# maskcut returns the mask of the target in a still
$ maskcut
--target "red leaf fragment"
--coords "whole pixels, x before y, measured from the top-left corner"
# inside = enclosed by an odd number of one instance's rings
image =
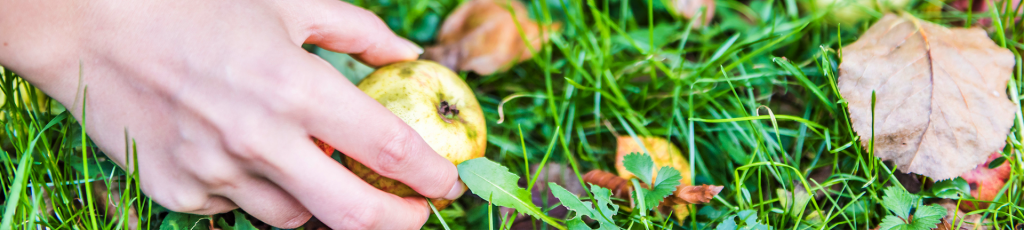
[[[998,152],[991,154],[985,162],[978,165],[975,169],[960,175],[971,187],[971,196],[979,200],[992,201],[995,199],[999,191],[1005,184],[1009,178],[1011,168],[1009,162],[1004,162],[999,166],[993,169],[989,169],[989,163],[1003,155]],[[963,202],[960,208],[968,212],[987,206],[983,203],[974,204],[976,202]]]

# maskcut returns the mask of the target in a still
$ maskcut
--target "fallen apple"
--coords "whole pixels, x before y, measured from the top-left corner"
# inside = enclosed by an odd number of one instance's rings
[[[358,84],[358,88],[384,106],[414,129],[432,149],[456,165],[467,160],[483,156],[486,146],[486,128],[482,110],[472,90],[458,75],[446,67],[431,61],[411,61],[392,64],[376,70]],[[359,162],[346,156],[343,161],[350,170],[365,181],[381,190],[403,197],[420,195],[402,182],[381,176]],[[450,204],[451,200],[434,199],[432,203],[440,209]],[[317,140],[316,142],[327,155],[331,155],[335,149]]]

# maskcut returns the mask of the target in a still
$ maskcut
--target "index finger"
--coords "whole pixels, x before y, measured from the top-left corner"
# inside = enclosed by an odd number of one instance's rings
[[[342,78],[329,77],[330,73],[337,74],[328,64],[322,62],[316,67],[305,68],[311,70],[321,70],[320,74],[307,74],[307,76],[327,76],[320,80],[313,93],[318,99],[318,106],[314,106],[305,116],[306,128],[311,135],[337,149],[375,173],[355,170],[360,168],[349,165],[353,171],[374,183],[389,183],[383,187],[402,186],[382,178],[389,178],[399,181],[421,195],[432,198],[456,199],[463,193],[464,187],[458,180],[457,169],[453,163],[441,155],[425,142],[419,133],[382,105]]]

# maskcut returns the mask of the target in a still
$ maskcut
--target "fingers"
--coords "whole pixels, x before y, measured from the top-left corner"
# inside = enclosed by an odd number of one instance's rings
[[[322,79],[322,84],[315,86],[314,94],[323,95],[318,97],[322,105],[310,106],[311,110],[305,114],[306,128],[310,134],[327,143],[381,175],[404,183],[420,194],[427,197],[453,199],[461,195],[463,186],[457,183],[458,176],[456,168],[451,162],[438,154],[420,137],[418,133],[387,109],[343,78]],[[330,73],[337,73],[329,65],[310,61],[311,65],[303,69],[309,71],[305,76],[326,76]]]
[[[303,135],[287,135],[291,137],[275,141],[276,144],[263,145],[268,151],[266,160],[274,170],[263,172],[266,176],[292,195],[322,221],[334,229],[411,229],[420,227],[426,220],[429,210],[423,198],[403,198],[378,190],[354,175],[336,162],[324,156],[308,137]]]
[[[312,7],[306,11],[313,15],[294,15],[301,17],[306,17],[312,20],[303,20],[309,36],[305,39],[305,43],[317,45],[328,50],[343,53],[347,53],[369,65],[378,66],[400,61],[414,60],[423,53],[423,49],[411,42],[394,34],[381,19],[371,12],[342,1],[330,0],[317,0],[315,4],[309,4],[304,7]]]
[[[311,214],[301,203],[279,187],[262,179],[256,178],[248,177],[240,179],[239,186],[234,187],[222,192],[214,192],[222,195],[230,199],[238,206],[253,216],[270,225],[280,228],[296,228],[307,222],[310,218]]]

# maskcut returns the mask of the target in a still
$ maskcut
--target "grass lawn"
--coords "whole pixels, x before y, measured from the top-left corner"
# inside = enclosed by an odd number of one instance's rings
[[[487,156],[521,177],[533,176],[539,166],[562,169],[561,175],[576,176],[595,169],[615,172],[616,136],[660,136],[672,141],[688,159],[693,183],[725,186],[710,203],[695,206],[684,219],[622,207],[612,220],[618,227],[636,229],[726,229],[765,226],[780,229],[874,229],[890,214],[884,202],[886,187],[909,191],[924,199],[922,203],[956,205],[972,200],[964,180],[938,181],[923,176],[901,173],[893,164],[881,161],[858,141],[872,134],[855,133],[837,83],[842,46],[855,42],[883,13],[866,9],[867,19],[838,25],[828,9],[808,10],[814,0],[717,0],[714,18],[707,27],[669,14],[662,0],[525,0],[531,18],[542,23],[560,22],[563,29],[551,35],[549,43],[536,48],[535,56],[503,72],[485,76],[469,72],[461,73],[479,98],[488,126]],[[206,229],[224,226],[270,228],[239,211],[209,217],[170,212],[145,197],[139,190],[138,180],[105,159],[83,133],[80,125],[68,112],[12,72],[0,69],[2,94],[0,180],[4,196],[2,229],[123,229],[130,226],[158,229]],[[909,0],[904,13],[950,27],[983,26],[997,45],[1012,50],[1017,61],[1008,91],[1019,109],[1023,81],[1020,52],[1024,49],[1024,24],[1018,22],[1018,9],[988,3],[997,10],[969,13],[952,8],[953,2]],[[1012,168],[1010,178],[995,201],[987,202],[952,225],[997,229],[1024,229],[1024,128],[1020,108],[1001,157]],[[378,13],[395,32],[426,47],[433,44],[439,26],[459,0],[406,0],[362,1],[349,1]],[[424,229],[497,229],[509,226],[554,229],[543,221],[521,218],[517,223],[509,218],[507,211],[469,193],[431,217]],[[557,201],[537,203],[543,211],[555,217]],[[344,61],[336,54],[317,52],[333,63]],[[862,8],[842,1],[834,9]],[[534,195],[544,196],[549,191],[534,191]],[[366,70],[343,69],[347,74]]]

